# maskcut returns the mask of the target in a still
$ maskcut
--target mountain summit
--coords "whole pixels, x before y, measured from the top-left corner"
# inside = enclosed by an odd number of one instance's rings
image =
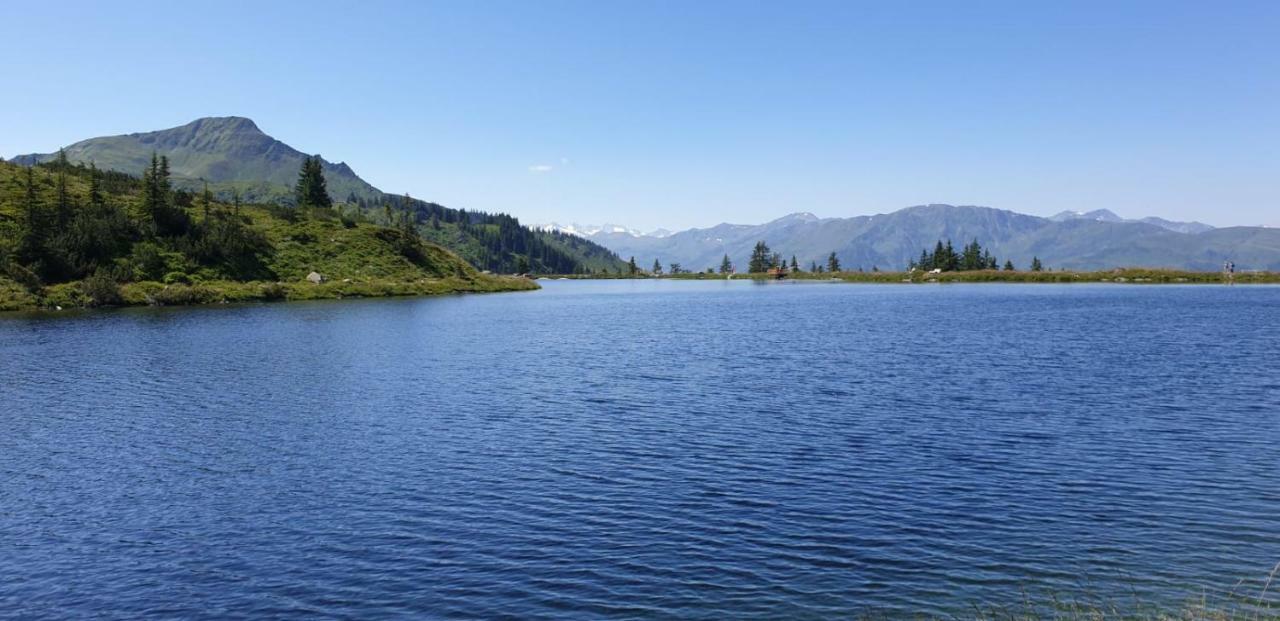
[[[198,190],[206,181],[216,193],[225,197],[233,190],[239,190],[248,202],[276,202],[290,197],[302,162],[307,155],[266,134],[248,117],[229,116],[201,118],[181,126],[157,131],[87,139],[65,147],[66,156],[73,162],[94,163],[99,167],[137,175],[144,169],[153,153],[168,157],[175,186]],[[325,161],[323,165],[329,191],[336,201],[345,201],[351,197],[373,200],[381,197],[382,193],[359,177],[344,163],[332,163]],[[15,163],[26,165],[52,160],[56,153],[23,155],[12,158]]]

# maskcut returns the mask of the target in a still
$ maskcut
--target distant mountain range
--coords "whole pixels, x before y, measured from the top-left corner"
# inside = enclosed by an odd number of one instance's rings
[[[207,183],[218,198],[226,200],[237,190],[245,202],[291,204],[298,173],[306,154],[262,132],[248,117],[204,117],[182,126],[163,130],[87,139],[63,148],[69,161],[139,176],[154,153],[168,157],[174,186],[196,192]],[[415,199],[411,201],[420,221],[433,224],[422,228],[423,236],[456,252],[478,268],[504,272],[518,271],[517,265],[542,273],[565,273],[623,269],[623,264],[613,253],[590,241],[589,237],[530,229],[511,216],[466,212]],[[384,202],[400,207],[404,197],[388,195],[359,177],[346,163],[322,161],[329,194],[335,202],[355,205],[376,219]],[[27,166],[55,160],[56,153],[18,155],[9,161]]]
[[[1127,220],[1105,209],[1086,213],[1066,212],[1047,218],[985,207],[933,204],[906,208],[892,213],[848,218],[820,218],[808,213],[795,213],[761,225],[724,224],[657,236],[635,234],[624,227],[599,228],[583,235],[626,258],[634,256],[639,265],[680,263],[685,269],[700,270],[719,265],[726,253],[737,267],[744,267],[755,243],[762,240],[787,259],[794,255],[804,267],[815,261],[823,265],[828,254],[834,250],[844,266],[853,269],[903,269],[939,240],[951,239],[958,247],[976,238],[1001,261],[1010,260],[1024,270],[1036,256],[1050,268],[1101,269],[1128,266],[1159,267],[1217,271],[1229,259],[1241,269],[1280,270],[1280,229],[1257,227],[1216,228],[1200,223],[1173,222],[1158,218]]]
[[[1201,233],[1214,229],[1210,225],[1198,222],[1184,222],[1172,221],[1157,217],[1146,217],[1138,220],[1126,219],[1121,217],[1107,209],[1100,209],[1087,212],[1069,211],[1063,211],[1049,218],[1056,222],[1062,222],[1070,220],[1090,220],[1102,222],[1121,223],[1133,223],[1137,222],[1151,224],[1169,230],[1181,233]]]

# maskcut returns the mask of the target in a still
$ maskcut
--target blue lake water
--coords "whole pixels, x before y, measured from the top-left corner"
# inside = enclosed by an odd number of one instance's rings
[[[1144,600],[1168,605],[1237,588],[1256,590],[1280,557],[1280,287],[983,285],[916,286],[730,282],[554,281],[535,293],[0,317],[0,617],[414,618],[820,618],[875,611],[889,616],[962,612],[976,605],[1016,605],[1028,593]]]

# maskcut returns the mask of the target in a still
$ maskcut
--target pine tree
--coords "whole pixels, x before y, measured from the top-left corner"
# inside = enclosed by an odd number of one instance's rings
[[[945,263],[943,267],[944,271],[957,271],[959,268],[959,257],[955,252],[950,239],[948,239],[944,249]]]
[[[55,177],[55,200],[54,211],[57,230],[65,230],[71,221],[74,214],[73,200],[70,195],[67,184],[66,172],[68,165],[64,151],[60,150]]]
[[[168,182],[167,158],[162,166],[161,160],[154,151],[148,167],[143,172],[143,198],[141,209],[145,227],[153,233],[161,233],[163,223],[167,220],[168,204],[170,193]]]
[[[633,255],[629,260],[628,265],[628,273],[633,276],[637,274],[638,268]]]
[[[332,208],[332,201],[328,193],[321,160],[319,155],[304,158],[295,189],[295,201],[298,209],[303,212],[316,208]]]
[[[40,266],[44,261],[48,243],[52,230],[39,196],[34,175],[34,167],[27,167],[25,171],[20,208],[20,222],[21,230],[17,254],[19,262],[32,267],[33,271],[39,271]]]
[[[200,203],[203,221],[206,223],[210,220],[210,211],[212,203],[212,194],[209,189],[207,181],[205,182],[200,197]]]
[[[722,261],[720,266],[719,273],[724,274],[730,274],[733,270],[733,266],[727,253],[723,257]]]
[[[800,271],[795,254],[791,258],[790,267],[791,271],[796,272]]]
[[[841,266],[838,258],[836,252],[832,251],[830,254],[827,261],[827,272],[836,273],[841,271]]]
[[[1003,271],[1015,271],[1014,265],[1011,260],[1006,260],[1006,261],[1003,267]]]
[[[1033,257],[1031,264],[1030,270],[1034,272],[1038,272],[1043,271],[1043,265],[1038,257]]]
[[[765,272],[769,269],[770,255],[770,249],[764,241],[758,241],[753,249],[749,262],[748,269],[749,273],[758,273]]]
[[[655,275],[662,275],[662,268],[660,263],[658,259],[655,259],[653,264],[652,273]]]
[[[96,167],[95,163],[91,161],[90,168],[89,205],[96,210],[100,209],[105,203],[101,186],[101,173]]]
[[[412,210],[412,200],[409,194],[405,193],[403,201],[403,206],[400,225],[401,232],[406,241],[411,240],[416,241],[417,237],[416,223],[416,219]]]

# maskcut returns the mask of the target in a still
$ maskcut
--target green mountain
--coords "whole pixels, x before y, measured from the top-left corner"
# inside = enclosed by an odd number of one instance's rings
[[[235,116],[202,118],[182,126],[158,131],[94,138],[78,142],[63,148],[71,163],[95,163],[99,168],[135,174],[144,169],[154,153],[168,157],[174,186],[197,191],[206,181],[219,198],[229,198],[233,189],[241,190],[243,201],[254,203],[282,202],[291,201],[300,166],[307,155],[262,132],[251,119]],[[323,167],[330,193],[337,203],[353,197],[373,200],[381,197],[382,193],[359,177],[344,163],[332,163],[325,161]],[[24,165],[53,161],[57,153],[19,155],[11,161]]]
[[[63,148],[69,162],[134,175],[142,174],[153,153],[168,158],[174,187],[198,192],[207,184],[218,199],[226,201],[237,191],[244,202],[290,205],[301,165],[307,155],[262,132],[252,120],[241,117],[208,117],[178,127],[159,131],[86,139]],[[328,190],[334,202],[359,210],[373,222],[391,224],[385,216],[387,205],[397,212],[407,205],[419,224],[422,236],[457,253],[477,268],[494,272],[581,273],[625,270],[625,264],[612,252],[589,240],[560,233],[529,229],[512,216],[451,209],[434,203],[388,195],[357,176],[347,164],[322,161]],[[23,165],[53,162],[58,153],[18,155],[10,161]]]
[[[108,304],[185,304],[251,300],[324,298],[518,290],[537,288],[529,279],[484,275],[451,251],[415,236],[402,218],[399,229],[343,218],[333,210],[318,210],[300,219],[294,210],[277,206],[228,204],[123,174],[54,163],[26,167],[0,161],[0,310],[53,306],[69,307]],[[158,195],[148,191],[161,186]]]

